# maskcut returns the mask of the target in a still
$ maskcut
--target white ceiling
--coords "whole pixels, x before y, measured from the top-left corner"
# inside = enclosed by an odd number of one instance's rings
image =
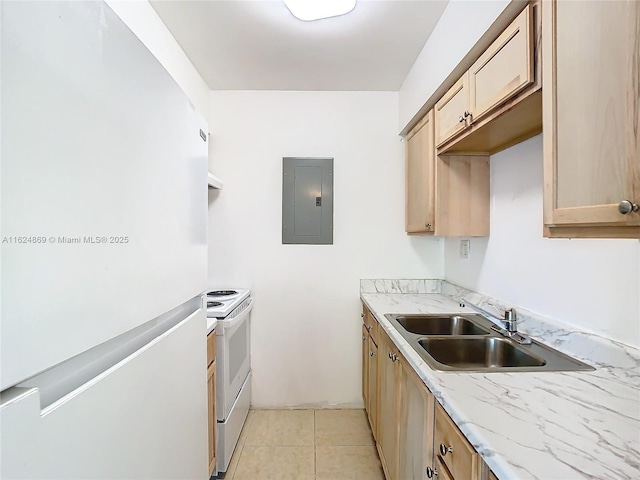
[[[304,22],[295,18],[280,0],[150,0],[151,4],[212,90],[285,90],[394,91],[398,90],[445,8],[448,0],[359,0],[354,10],[347,15],[311,22]]]

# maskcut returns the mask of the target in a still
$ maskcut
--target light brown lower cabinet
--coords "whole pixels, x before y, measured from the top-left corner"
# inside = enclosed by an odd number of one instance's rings
[[[399,360],[400,356],[393,343],[385,333],[381,331],[379,336],[378,381],[378,429],[377,448],[386,478],[392,480],[397,478],[398,462],[399,412],[401,393],[401,366]]]
[[[362,328],[362,392],[365,408],[374,438],[377,438],[377,394],[378,372],[378,347],[376,342],[377,322],[369,310],[363,306],[363,312],[362,316],[364,321]]]
[[[207,336],[207,386],[208,408],[208,449],[209,471],[209,476],[212,476],[216,466],[217,421],[216,402],[216,371],[215,330]]]
[[[458,480],[496,480],[480,457],[419,377],[413,368],[401,354],[383,328],[377,324],[377,344],[373,341],[368,329],[363,327],[363,393],[368,416],[371,424],[386,480],[423,480],[427,478]],[[368,361],[364,360],[366,351]]]
[[[399,418],[400,424],[398,458],[398,478],[402,480],[424,480],[427,476],[427,468],[433,468],[433,453],[434,405],[435,399],[412,368],[406,364],[402,356],[400,361],[401,375],[401,396]]]
[[[377,415],[378,406],[377,403],[378,354],[378,347],[370,335],[368,342],[369,346],[368,390],[367,401],[369,422],[375,440],[377,437],[378,420]]]
[[[370,366],[369,355],[369,334],[365,323],[362,326],[362,393],[364,405],[367,412],[370,410],[369,405],[369,370]]]

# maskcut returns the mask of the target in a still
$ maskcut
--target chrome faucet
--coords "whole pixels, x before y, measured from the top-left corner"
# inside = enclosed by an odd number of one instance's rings
[[[531,344],[531,339],[523,335],[517,331],[517,312],[512,308],[505,310],[504,314],[504,318],[500,318],[494,315],[480,307],[463,298],[459,306],[463,307],[468,306],[475,311],[494,324],[492,328],[504,336],[508,337],[521,344]]]

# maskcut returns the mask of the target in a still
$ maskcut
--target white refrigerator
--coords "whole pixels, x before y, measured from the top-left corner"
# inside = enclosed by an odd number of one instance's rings
[[[0,355],[0,478],[95,479],[207,479],[206,314],[200,296],[206,289],[207,125],[166,70],[105,3],[68,1],[28,2],[1,1],[1,108],[0,155],[1,202]]]

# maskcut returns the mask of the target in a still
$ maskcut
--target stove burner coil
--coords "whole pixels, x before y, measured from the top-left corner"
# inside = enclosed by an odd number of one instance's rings
[[[212,291],[207,293],[208,296],[226,296],[235,295],[239,292],[232,290],[219,290],[215,291]]]

